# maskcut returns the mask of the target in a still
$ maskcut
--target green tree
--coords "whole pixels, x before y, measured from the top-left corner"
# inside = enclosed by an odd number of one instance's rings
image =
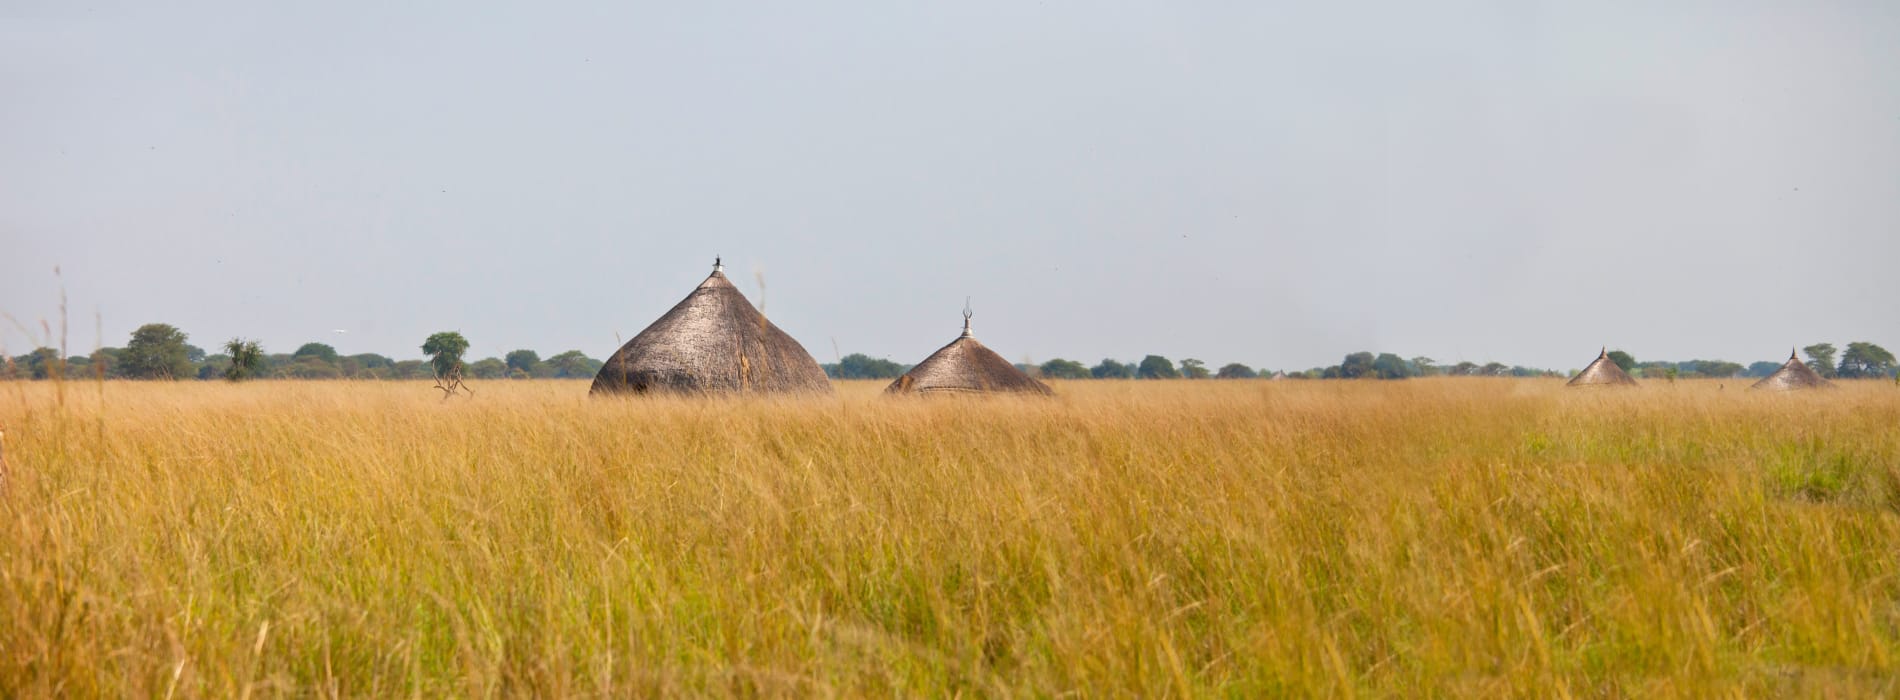
[[[1172,379],[1179,378],[1180,374],[1172,362],[1167,358],[1157,355],[1148,355],[1141,360],[1136,369],[1135,376],[1142,379]]]
[[[1210,377],[1210,371],[1206,368],[1205,363],[1200,360],[1192,358],[1187,358],[1182,361],[1180,371],[1183,376],[1190,379],[1205,379]]]
[[[478,379],[500,379],[506,377],[509,369],[503,360],[491,357],[476,361],[467,366],[469,374]]]
[[[541,363],[554,369],[554,376],[560,378],[591,379],[597,374],[603,363],[588,357],[579,350],[571,350],[553,356]]]
[[[1049,360],[1040,366],[1040,371],[1043,376],[1058,379],[1088,379],[1092,376],[1088,367],[1079,362],[1058,358]]]
[[[373,353],[363,353],[349,356],[348,359],[353,360],[364,370],[388,369],[395,365],[395,361],[388,357]]]
[[[449,377],[463,367],[463,356],[469,345],[468,341],[458,332],[437,332],[429,336],[421,347],[423,353],[430,358],[429,363],[436,377]]]
[[[1128,379],[1136,376],[1135,368],[1131,365],[1122,363],[1112,359],[1106,358],[1090,369],[1090,375],[1097,379]]]
[[[314,358],[329,364],[337,364],[339,357],[337,351],[331,346],[323,343],[311,342],[300,346],[292,355],[293,359]]]
[[[64,361],[60,358],[57,350],[49,347],[40,347],[18,359],[24,374],[32,379],[41,380],[56,376],[64,377]]]
[[[276,368],[275,374],[280,377],[300,379],[339,379],[344,375],[337,366],[323,361],[315,357],[305,356]]]
[[[1376,371],[1373,365],[1375,357],[1371,352],[1358,352],[1347,355],[1339,366],[1337,376],[1340,378],[1351,379],[1374,376]]]
[[[1442,368],[1436,366],[1433,358],[1422,356],[1411,358],[1409,362],[1414,376],[1427,377],[1436,375],[1442,373]]]
[[[1638,365],[1637,361],[1633,356],[1621,349],[1607,352],[1608,358],[1621,369],[1627,373]]]
[[[231,358],[227,355],[220,353],[207,356],[203,362],[199,364],[195,375],[198,380],[211,380],[221,378],[227,370]]]
[[[1715,378],[1729,378],[1741,373],[1744,367],[1738,363],[1725,361],[1705,360],[1694,360],[1689,363],[1689,371],[1704,377]]]
[[[1404,379],[1412,376],[1411,368],[1404,359],[1392,353],[1381,353],[1372,362],[1373,375],[1381,379]]]
[[[893,379],[903,374],[904,368],[891,360],[880,358],[873,358],[861,353],[854,353],[845,356],[834,366],[831,375],[841,379]]]
[[[1254,370],[1246,365],[1239,363],[1230,363],[1223,366],[1216,372],[1215,377],[1222,379],[1248,379],[1255,378],[1259,376]]]
[[[95,371],[91,364],[94,358],[89,355],[73,355],[64,359],[65,379],[82,379],[94,376]]]
[[[1480,376],[1505,376],[1509,373],[1510,368],[1502,363],[1494,362],[1489,362],[1476,370],[1476,374]]]
[[[187,334],[168,324],[155,323],[144,325],[134,331],[121,359],[120,365],[126,377],[147,379],[178,379],[196,375],[188,357]]]
[[[258,376],[262,369],[264,354],[258,341],[233,337],[222,346],[230,359],[230,367],[224,371],[224,377],[232,382],[240,381]]]
[[[535,351],[528,349],[519,349],[506,353],[505,358],[506,366],[512,370],[517,370],[525,374],[531,374],[541,362],[541,358]]]
[[[1769,361],[1759,361],[1750,364],[1744,372],[1744,376],[1758,378],[1768,376],[1780,368],[1781,363]]]
[[[1842,354],[1838,370],[1839,376],[1845,378],[1884,378],[1894,371],[1896,363],[1895,355],[1880,346],[1869,342],[1851,342]]]
[[[1833,378],[1838,374],[1834,359],[1838,350],[1829,343],[1818,343],[1802,348],[1802,352],[1807,354],[1809,367],[1824,377]]]

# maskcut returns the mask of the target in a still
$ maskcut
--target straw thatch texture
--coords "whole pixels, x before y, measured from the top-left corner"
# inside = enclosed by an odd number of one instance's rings
[[[1831,388],[1832,384],[1806,365],[1792,351],[1789,360],[1773,373],[1751,386],[1752,389],[1775,390],[1797,390],[1819,388]]]
[[[823,370],[798,342],[768,321],[717,269],[692,293],[614,353],[601,368],[592,385],[590,394],[663,392],[725,394],[786,393],[831,394],[832,388]]]
[[[1025,374],[1002,357],[973,338],[966,325],[964,335],[935,352],[887,387],[886,394],[954,394],[1015,393],[1054,395],[1053,390],[1045,384]]]
[[[1637,382],[1612,360],[1607,355],[1606,347],[1595,360],[1567,383],[1567,386],[1624,386],[1631,387],[1638,386]]]

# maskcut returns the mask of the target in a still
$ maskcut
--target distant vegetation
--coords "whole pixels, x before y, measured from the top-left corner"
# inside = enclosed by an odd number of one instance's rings
[[[376,353],[341,355],[333,346],[319,342],[304,343],[291,353],[269,353],[255,340],[232,338],[214,355],[191,343],[188,334],[169,324],[153,323],[134,330],[124,347],[102,347],[92,353],[63,356],[53,348],[41,347],[20,356],[4,358],[0,378],[43,379],[61,375],[71,379],[242,380],[247,379],[433,379],[437,370],[425,359],[398,360]],[[464,363],[463,374],[468,379],[593,378],[603,363],[573,349],[542,360],[535,351],[524,349],[506,353],[506,360],[491,357]],[[458,351],[454,361],[462,362]]]
[[[144,379],[433,379],[437,371],[424,359],[397,360],[373,352],[345,356],[324,342],[305,343],[289,354],[267,354],[256,342],[234,339],[213,355],[188,342],[188,334],[168,324],[147,324],[133,332],[125,347],[104,347],[91,354],[62,357],[48,346],[6,360],[0,378],[44,379],[62,372],[69,378]],[[1393,353],[1356,352],[1346,355],[1338,365],[1299,369],[1270,370],[1232,361],[1213,369],[1200,359],[1175,360],[1155,354],[1128,363],[1106,357],[1092,366],[1065,358],[1016,365],[1030,375],[1056,379],[1402,379],[1438,376],[1521,377],[1566,377],[1581,368],[1562,371],[1493,362],[1479,363],[1468,361],[1444,364],[1425,356],[1405,358]],[[465,362],[462,373],[468,379],[593,378],[603,363],[574,349],[544,359],[534,350],[518,349],[501,356]],[[1776,370],[1783,360],[1764,360],[1745,365],[1724,360],[1640,361],[1620,348],[1607,353],[1612,361],[1635,377],[1650,379],[1764,377]],[[1851,342],[1843,353],[1827,342],[1803,347],[1809,365],[1827,378],[1893,378],[1899,365],[1891,352],[1871,342]],[[833,379],[895,379],[913,366],[854,352],[821,367]],[[243,362],[232,362],[240,349]]]

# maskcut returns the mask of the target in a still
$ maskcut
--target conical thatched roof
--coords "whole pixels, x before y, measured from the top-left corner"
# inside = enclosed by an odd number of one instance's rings
[[[767,320],[724,275],[717,261],[711,275],[683,300],[624,345],[607,360],[592,383],[591,394],[663,392],[737,394],[772,393],[829,393],[833,390],[823,370],[798,342]]]
[[[959,338],[935,352],[887,387],[886,394],[949,394],[1014,393],[1053,395],[1053,390],[1043,383],[1027,375],[973,337],[970,327],[969,316],[966,311],[963,333]]]
[[[1752,385],[1752,389],[1777,390],[1794,390],[1831,387],[1833,385],[1802,362],[1791,349],[1790,358],[1775,372]]]
[[[1570,386],[1638,386],[1637,382],[1612,360],[1607,355],[1607,348],[1604,348],[1597,358],[1566,384]]]

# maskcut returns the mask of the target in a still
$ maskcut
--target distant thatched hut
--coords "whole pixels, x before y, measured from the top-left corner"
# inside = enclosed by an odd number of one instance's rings
[[[1596,359],[1566,384],[1571,387],[1584,386],[1620,386],[1631,387],[1638,386],[1637,382],[1612,360],[1607,355],[1607,348],[1604,348]]]
[[[602,366],[591,387],[590,394],[665,392],[719,394],[796,393],[827,394],[833,390],[823,370],[798,342],[770,322],[729,282],[717,260],[712,274],[687,297],[615,352]]]
[[[1029,376],[974,338],[970,326],[970,314],[966,310],[963,331],[960,337],[929,356],[887,387],[886,394],[956,394],[1013,393],[1053,395],[1053,390],[1045,384]]]
[[[1831,388],[1832,384],[1810,368],[1797,357],[1792,349],[1790,358],[1773,373],[1752,385],[1751,389],[1776,390],[1797,390],[1817,388]]]

